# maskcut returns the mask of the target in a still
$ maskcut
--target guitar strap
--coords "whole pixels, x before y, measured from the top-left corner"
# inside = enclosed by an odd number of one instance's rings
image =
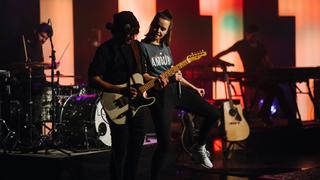
[[[138,42],[136,41],[132,41],[131,43],[131,47],[133,51],[135,58],[136,63],[138,72],[141,73],[142,73],[141,58],[141,54],[138,46]]]

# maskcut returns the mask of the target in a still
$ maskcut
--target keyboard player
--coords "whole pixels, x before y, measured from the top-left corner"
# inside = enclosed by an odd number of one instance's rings
[[[292,96],[288,96],[289,92],[284,89],[282,85],[270,80],[267,74],[268,70],[273,67],[273,65],[268,57],[266,49],[264,45],[257,39],[258,29],[257,25],[249,25],[245,30],[244,38],[238,41],[229,48],[217,54],[213,59],[218,59],[223,56],[231,52],[238,52],[243,63],[246,81],[249,81],[255,92],[260,91],[263,95],[263,104],[260,110],[259,115],[262,120],[268,125],[272,125],[271,117],[271,113],[270,109],[274,98],[278,98],[281,110],[285,113],[288,123],[290,127],[298,127],[301,125],[301,121],[297,120],[296,115],[296,102]]]

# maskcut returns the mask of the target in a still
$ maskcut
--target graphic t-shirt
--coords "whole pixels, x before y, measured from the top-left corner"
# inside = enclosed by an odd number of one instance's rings
[[[156,45],[145,43],[141,43],[143,60],[145,60],[146,61],[142,62],[143,66],[143,73],[146,72],[153,76],[158,76],[163,72],[173,66],[173,61],[171,52],[169,48],[163,44],[161,45]]]

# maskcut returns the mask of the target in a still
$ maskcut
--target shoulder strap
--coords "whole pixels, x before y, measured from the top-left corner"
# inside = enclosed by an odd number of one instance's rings
[[[137,67],[138,72],[141,73],[142,73],[141,62],[141,56],[137,41],[133,41],[132,43],[131,41],[131,46],[134,54]]]

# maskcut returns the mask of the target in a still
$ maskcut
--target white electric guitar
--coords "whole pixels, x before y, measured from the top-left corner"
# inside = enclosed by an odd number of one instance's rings
[[[132,75],[130,79],[130,85],[138,90],[138,96],[133,99],[129,101],[128,97],[121,94],[106,92],[102,92],[101,102],[106,113],[110,120],[117,124],[125,124],[129,109],[129,103],[130,107],[131,115],[134,116],[141,107],[145,107],[151,105],[155,102],[155,97],[147,97],[143,96],[144,92],[154,87],[155,83],[158,79],[153,79],[144,84],[143,78],[141,74],[137,73]],[[207,52],[202,50],[198,52],[188,55],[186,59],[162,73],[161,75],[165,77],[170,77],[172,76],[181,69],[190,63],[198,60],[207,55]],[[117,86],[121,87],[127,87],[127,83],[123,84]]]

